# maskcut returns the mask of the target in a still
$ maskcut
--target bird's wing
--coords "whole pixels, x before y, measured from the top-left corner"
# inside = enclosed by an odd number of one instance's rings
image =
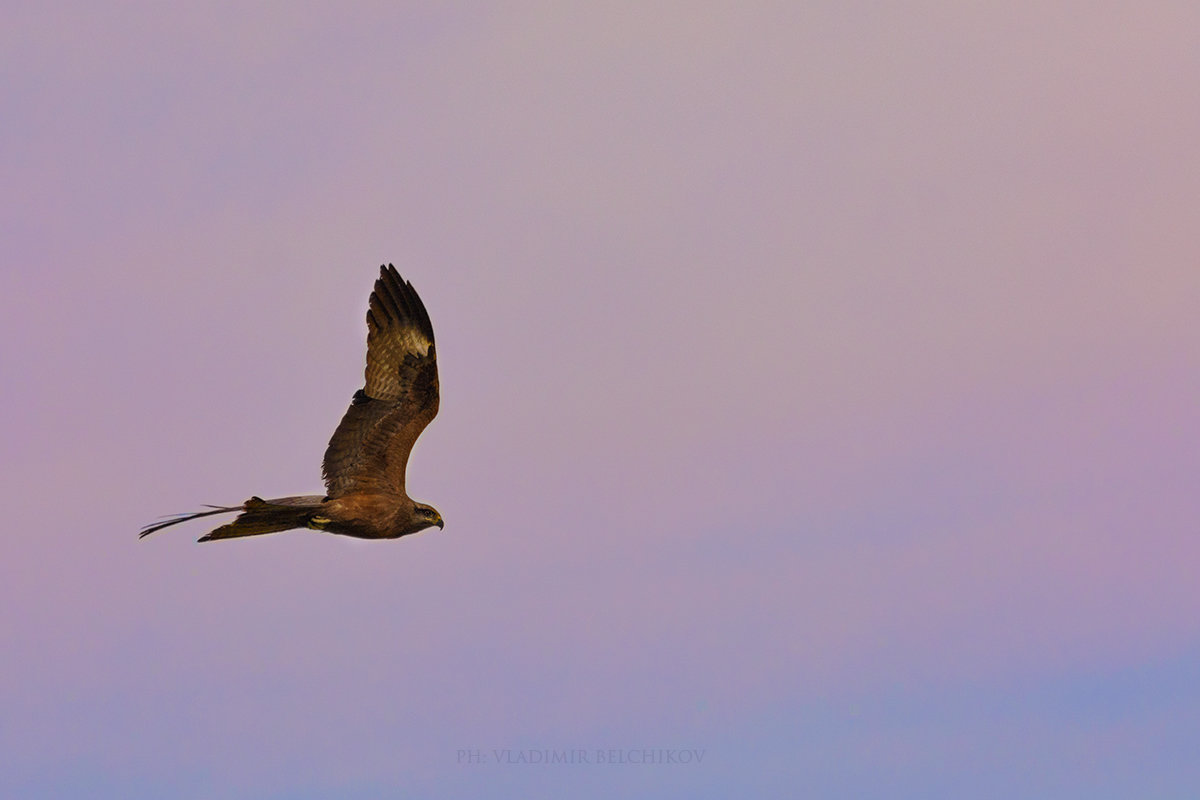
[[[383,268],[369,300],[365,387],[355,397],[329,443],[323,462],[323,473],[330,498],[358,492],[393,494],[404,494],[406,465],[414,442],[436,414],[440,403],[433,330],[426,309],[412,286],[390,264]]]

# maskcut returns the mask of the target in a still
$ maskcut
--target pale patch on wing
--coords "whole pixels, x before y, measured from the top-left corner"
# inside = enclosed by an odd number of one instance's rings
[[[429,348],[432,343],[418,329],[411,327],[406,327],[398,337],[404,348],[408,352],[424,357],[428,355]]]

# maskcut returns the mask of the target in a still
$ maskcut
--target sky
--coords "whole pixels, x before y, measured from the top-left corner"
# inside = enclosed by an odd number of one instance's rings
[[[1200,583],[1200,427],[1199,106],[1200,8],[1189,2],[1131,3],[264,3],[4,3],[0,10],[0,227],[0,435],[6,523],[0,543],[0,794],[23,798],[611,797],[1192,798],[1200,785]],[[323,447],[362,378],[366,301],[380,264],[391,262],[420,290],[437,334],[442,406],[410,461],[408,491],[441,511],[447,527],[395,541],[363,542],[307,531],[198,545],[209,518],[138,540],[137,529],[162,515],[262,496],[319,493]]]

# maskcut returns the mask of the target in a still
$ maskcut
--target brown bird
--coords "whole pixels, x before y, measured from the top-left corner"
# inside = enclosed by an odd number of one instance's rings
[[[439,410],[439,389],[433,331],[427,311],[413,287],[390,264],[382,268],[369,300],[365,387],[356,392],[350,406],[333,435],[324,456],[323,473],[328,495],[287,497],[268,500],[252,497],[239,507],[206,506],[212,510],[180,515],[167,521],[145,526],[140,534],[141,538],[168,526],[215,514],[242,511],[235,520],[199,538],[199,542],[259,535],[303,527],[363,539],[392,539],[444,524],[437,509],[410,499],[405,490],[405,468],[415,441]]]

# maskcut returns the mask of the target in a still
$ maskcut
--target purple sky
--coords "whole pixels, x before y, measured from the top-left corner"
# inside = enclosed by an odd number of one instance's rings
[[[841,3],[714,4],[671,4],[183,4],[27,4],[2,10],[0,360],[6,527],[0,567],[0,793],[13,797],[178,798],[760,796],[951,798],[1191,798],[1200,784],[1200,581],[1200,326],[1198,8],[1194,3],[907,3],[882,11]],[[304,532],[198,546],[203,521],[138,542],[136,529],[160,515],[263,496],[320,492],[319,457],[362,376],[366,300],[380,263],[390,261],[421,291],[437,332],[443,401],[409,468],[409,492],[441,510],[447,530],[379,544]],[[543,749],[704,750],[700,764],[513,766],[496,757]]]

